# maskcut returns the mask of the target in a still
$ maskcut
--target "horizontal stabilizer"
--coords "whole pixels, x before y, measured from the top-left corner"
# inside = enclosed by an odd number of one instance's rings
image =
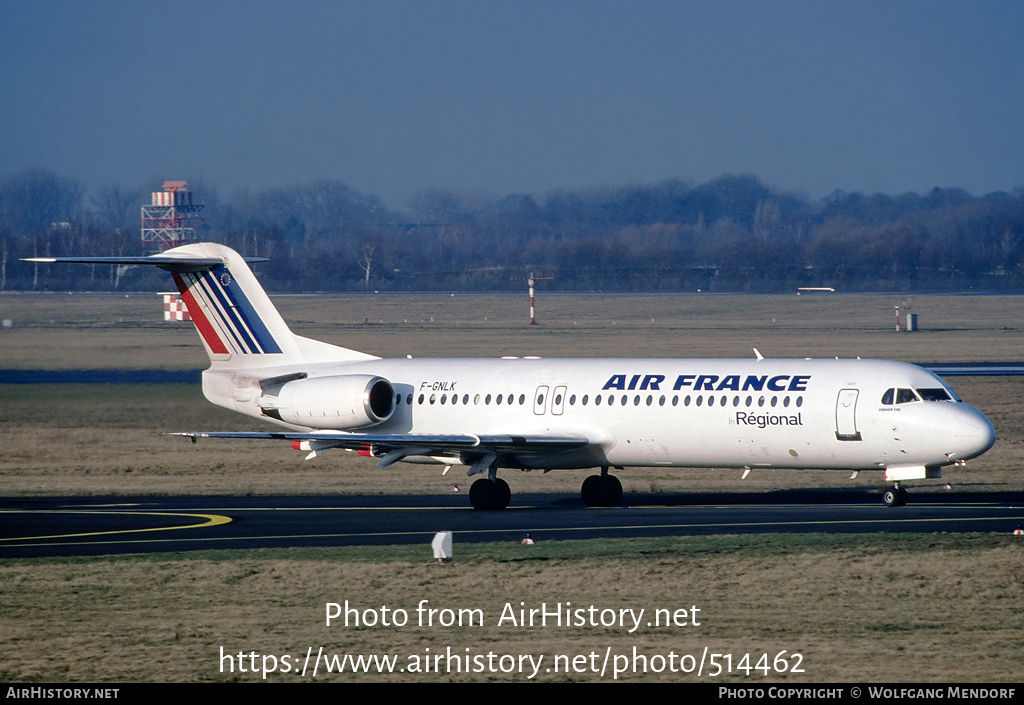
[[[45,257],[26,258],[22,261],[38,263],[116,264],[114,265],[144,265],[155,266],[168,271],[177,272],[194,272],[207,270],[225,263],[224,258],[195,257],[183,254],[175,256],[160,255],[123,257]],[[251,258],[243,258],[248,263],[269,262],[268,258]]]

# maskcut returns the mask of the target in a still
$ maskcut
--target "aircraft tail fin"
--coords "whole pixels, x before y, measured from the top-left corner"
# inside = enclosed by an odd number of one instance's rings
[[[325,361],[343,362],[374,358],[369,355],[295,335],[284,321],[245,261],[237,252],[223,245],[205,243],[178,247],[161,254],[163,258],[182,258],[179,267],[157,265],[171,270],[176,285],[208,352],[213,367],[227,366],[232,368]],[[215,266],[196,269],[190,265],[190,258],[195,255],[220,261]]]
[[[39,258],[35,261],[151,265],[170,271],[211,360],[211,369],[244,369],[325,361],[339,362],[374,359],[373,356],[295,335],[284,321],[242,256],[228,246],[212,243],[198,243],[181,246],[150,257],[65,258]]]

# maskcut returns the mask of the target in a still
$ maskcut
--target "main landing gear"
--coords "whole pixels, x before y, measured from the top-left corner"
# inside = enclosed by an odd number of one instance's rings
[[[608,467],[602,467],[601,474],[587,477],[581,488],[582,499],[588,507],[608,507],[617,506],[621,503],[623,491],[621,483],[618,478],[608,473]],[[469,496],[471,504],[475,509],[487,511],[506,509],[510,502],[511,491],[507,482],[495,476],[476,480],[470,487]]]
[[[505,509],[511,501],[511,491],[509,485],[502,479],[495,477],[494,479],[482,478],[475,481],[471,486],[469,494],[470,501],[473,507],[478,510],[498,510]]]
[[[884,493],[882,498],[885,505],[891,507],[897,507],[906,505],[909,496],[907,490],[903,488],[897,483],[893,488],[889,489]]]
[[[608,507],[617,506],[621,503],[622,495],[622,486],[617,477],[608,474],[608,467],[604,466],[600,475],[593,475],[586,478],[581,487],[581,493],[584,503],[590,507]]]

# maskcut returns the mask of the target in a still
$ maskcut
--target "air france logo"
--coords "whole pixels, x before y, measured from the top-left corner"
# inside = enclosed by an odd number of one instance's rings
[[[678,375],[672,386],[673,391],[688,389],[695,391],[806,391],[811,375],[724,375]],[[666,379],[666,375],[652,374],[637,374],[631,375],[613,375],[601,389],[606,390],[645,390],[660,391]]]

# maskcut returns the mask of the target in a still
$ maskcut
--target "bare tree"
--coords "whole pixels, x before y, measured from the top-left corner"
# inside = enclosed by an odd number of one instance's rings
[[[0,240],[2,240],[2,245],[0,245],[0,273],[0,291],[6,291],[7,268],[7,264],[9,256],[9,239],[5,234]]]
[[[126,232],[139,226],[140,208],[142,204],[142,195],[140,191],[124,189],[120,184],[100,188],[97,196],[91,202],[101,226],[112,231],[119,229]]]
[[[376,243],[372,240],[368,239],[363,244],[357,261],[364,274],[364,290],[368,291],[375,251],[376,251]]]

